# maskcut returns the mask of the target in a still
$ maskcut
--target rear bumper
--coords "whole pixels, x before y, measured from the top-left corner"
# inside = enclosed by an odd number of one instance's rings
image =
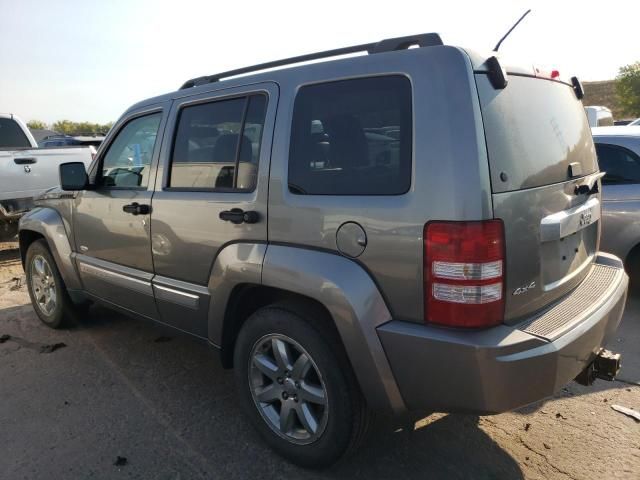
[[[29,197],[30,198],[8,199],[0,200],[0,220],[18,220],[23,214],[32,209],[34,205],[33,198]]]
[[[507,411],[549,397],[572,380],[593,361],[597,354],[615,332],[621,319],[626,298],[628,278],[619,259],[606,254],[600,254],[590,276],[598,269],[611,268],[609,280],[602,290],[594,293],[586,279],[575,289],[549,310],[516,326],[503,325],[489,329],[476,331],[462,331],[397,321],[388,322],[378,328],[378,333],[408,410],[425,409],[450,412],[496,413]],[[575,316],[544,336],[531,329],[538,319],[560,323],[553,315],[556,310],[560,316],[567,317],[567,305],[573,308],[576,303],[582,304]]]

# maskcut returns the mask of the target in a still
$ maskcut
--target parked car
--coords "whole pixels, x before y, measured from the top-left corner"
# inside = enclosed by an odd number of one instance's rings
[[[94,300],[140,317],[153,319],[204,340],[220,351],[223,366],[235,369],[237,400],[267,444],[293,462],[314,467],[330,464],[356,447],[374,410],[400,415],[413,410],[497,413],[548,397],[579,375],[582,382],[615,377],[620,359],[601,350],[616,330],[624,308],[628,279],[619,258],[598,251],[600,224],[600,177],[591,135],[582,104],[581,82],[539,77],[529,63],[503,65],[496,56],[444,45],[437,34],[424,34],[315,54],[189,80],[179,90],[132,105],[112,128],[88,173],[80,162],[61,165],[61,189],[54,190],[21,220],[19,239],[29,291],[37,314],[46,325],[57,328],[77,314],[77,304]],[[360,51],[367,55],[276,70],[271,68]]]
[[[600,127],[592,130],[600,167],[606,174],[602,180],[602,212],[603,216],[601,244],[602,250],[613,253],[623,259],[632,279],[640,280],[640,126],[626,126],[624,127]]]
[[[640,118],[637,119],[633,121],[628,124],[630,126],[640,126]]]
[[[68,135],[51,135],[44,138],[39,144],[43,148],[57,147],[75,145],[82,145],[86,146],[91,145],[97,149],[104,139],[104,135],[91,135],[78,135],[74,136]]]
[[[614,125],[613,116],[611,110],[606,107],[602,106],[586,106],[585,109],[590,127],[606,126],[610,126]]]
[[[96,151],[94,147],[88,146],[51,149],[39,148],[28,128],[17,116],[10,114],[0,114],[0,241],[4,241],[15,237],[18,229],[18,221],[21,215],[33,207],[33,198],[45,190],[57,185],[59,181],[58,168],[60,163],[72,161],[81,161],[88,167]]]

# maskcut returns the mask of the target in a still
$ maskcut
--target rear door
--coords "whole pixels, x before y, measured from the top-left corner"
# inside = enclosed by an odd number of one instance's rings
[[[506,247],[506,299],[505,322],[513,323],[559,298],[577,285],[587,274],[598,250],[600,223],[600,201],[598,167],[590,129],[581,103],[576,97],[572,87],[562,82],[522,75],[509,75],[508,85],[502,90],[493,88],[485,74],[476,74],[490,167],[494,216],[504,220]]]
[[[267,215],[268,177],[272,134],[278,97],[277,84],[266,83],[205,93],[176,100],[172,107],[167,134],[164,141],[151,214],[152,251],[155,274],[153,285],[161,320],[165,323],[202,337],[207,337],[207,315],[211,299],[209,293],[214,286],[209,284],[214,261],[224,247],[233,243],[244,260],[249,261],[267,242]]]

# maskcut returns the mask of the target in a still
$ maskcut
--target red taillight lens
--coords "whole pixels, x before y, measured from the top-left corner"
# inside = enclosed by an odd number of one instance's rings
[[[473,222],[429,222],[424,229],[424,278],[425,322],[456,327],[487,327],[502,323],[504,315],[504,228],[501,220],[490,220]]]

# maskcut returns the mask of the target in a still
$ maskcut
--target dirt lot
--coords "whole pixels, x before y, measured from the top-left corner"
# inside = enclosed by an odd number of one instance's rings
[[[619,381],[586,388],[571,384],[552,399],[514,412],[490,417],[434,414],[396,433],[382,420],[360,453],[328,471],[310,473],[286,463],[265,448],[241,416],[236,405],[232,374],[218,366],[215,353],[206,346],[148,323],[133,320],[95,306],[78,326],[70,330],[54,331],[40,324],[30,305],[16,244],[0,244],[0,334],[12,337],[0,344],[0,479],[73,478],[149,478],[160,479],[223,478],[371,478],[578,479],[640,478],[640,423],[611,409],[613,403],[640,410],[640,297],[630,298],[621,328],[610,348],[623,353],[624,364]],[[52,351],[47,345],[66,344]]]

